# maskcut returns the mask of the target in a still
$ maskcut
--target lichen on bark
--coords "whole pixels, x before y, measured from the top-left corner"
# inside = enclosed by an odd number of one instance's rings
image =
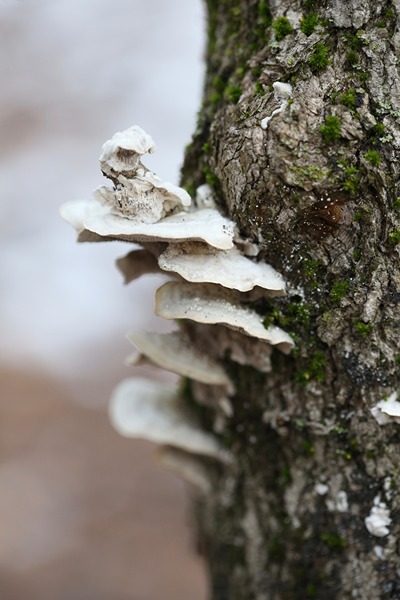
[[[208,41],[204,98],[192,142],[188,148],[182,172],[183,182],[189,190],[207,181],[212,186],[221,209],[236,222],[241,234],[260,245],[258,260],[265,260],[284,275],[290,288],[285,299],[257,301],[253,307],[265,317],[265,324],[280,324],[292,334],[298,346],[289,358],[272,351],[272,372],[264,374],[254,366],[238,366],[225,350],[225,363],[236,385],[232,417],[225,420],[218,433],[235,460],[220,472],[212,495],[200,497],[196,503],[200,547],[209,564],[213,600],[283,600],[295,598],[361,598],[369,600],[400,597],[399,507],[399,425],[379,426],[369,411],[376,403],[400,388],[399,362],[400,302],[400,190],[399,186],[400,130],[400,85],[398,59],[400,40],[400,2],[363,0],[271,0],[208,0]],[[372,536],[364,524],[377,494],[388,506],[392,520],[387,537]],[[259,124],[279,106],[271,85],[277,81],[290,83],[294,91],[284,111],[272,118],[264,131]],[[212,330],[200,331],[200,326],[190,325],[190,334],[217,355]],[[213,421],[209,414],[203,422],[211,429]]]

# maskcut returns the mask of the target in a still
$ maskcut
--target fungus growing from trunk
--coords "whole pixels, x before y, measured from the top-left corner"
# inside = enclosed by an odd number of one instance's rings
[[[371,535],[378,537],[383,537],[387,536],[390,532],[388,526],[391,524],[392,520],[390,517],[390,512],[387,507],[385,503],[381,501],[381,500],[379,495],[374,498],[373,505],[371,509],[370,514],[365,519],[365,523],[366,527]]]
[[[154,152],[156,148],[151,137],[138,127],[134,126],[124,131],[116,134],[104,144],[100,158],[100,165],[104,175],[113,182],[113,187],[102,186],[96,190],[95,197],[101,204],[110,208],[111,213],[146,223],[152,223],[156,222],[177,208],[189,207],[192,200],[186,191],[168,182],[163,181],[141,163],[140,159],[142,155],[148,152]]]
[[[194,283],[202,283],[207,282],[221,285],[226,288],[235,289],[243,292],[251,290],[256,286],[273,292],[277,295],[285,295],[285,284],[283,278],[269,265],[265,263],[257,263],[242,255],[236,247],[225,251],[213,249],[204,244],[194,243],[186,244],[170,244],[164,252],[158,257],[158,263],[162,270],[177,273],[187,281]]]
[[[285,295],[285,281],[270,265],[252,260],[244,255],[255,257],[258,253],[257,245],[240,238],[233,223],[217,210],[211,189],[207,184],[199,186],[193,204],[186,191],[160,179],[141,164],[141,155],[155,150],[153,139],[138,127],[130,127],[104,144],[100,161],[102,172],[114,183],[112,188],[103,186],[96,191],[94,201],[69,202],[61,207],[61,214],[78,231],[78,242],[121,240],[141,245],[142,249],[135,249],[117,262],[126,283],[147,273],[168,272],[180,281],[167,283],[156,291],[156,314],[168,319],[185,319],[197,328],[189,333],[175,332],[166,334],[135,332],[127,336],[138,349],[138,353],[128,361],[132,365],[148,363],[191,379],[196,401],[214,410],[214,431],[218,434],[224,421],[233,417],[234,408],[229,398],[235,390],[222,365],[222,361],[227,358],[242,365],[249,364],[265,373],[271,370],[271,348],[275,347],[287,354],[295,345],[289,334],[275,326],[265,327],[261,316],[247,305],[255,297]],[[115,389],[110,404],[110,418],[115,428],[123,435],[142,438],[168,446],[162,451],[163,462],[205,491],[209,489],[208,474],[211,462],[200,464],[204,457],[229,461],[227,453],[221,449],[217,437],[205,432],[175,389],[149,380],[137,378],[125,380]],[[289,85],[276,82],[273,89],[283,104],[289,93]],[[214,327],[212,341],[202,345],[202,331]],[[210,343],[221,363],[209,359]]]
[[[184,376],[211,385],[225,386],[232,391],[232,385],[227,375],[222,367],[209,359],[207,355],[200,352],[194,347],[192,342],[180,332],[179,331],[166,334],[143,332],[132,332],[128,334],[128,338],[139,350],[144,355],[154,364],[161,368],[179,375]]]
[[[190,212],[181,211],[152,223],[130,219],[112,213],[109,207],[105,207],[97,202],[77,201],[64,204],[61,208],[61,214],[78,232],[78,241],[88,241],[87,233],[96,235],[96,242],[111,239],[121,240],[134,243],[161,242],[202,241],[216,248],[227,250],[233,247],[234,224],[214,209],[206,209]]]
[[[400,403],[397,399],[398,395],[397,392],[393,392],[388,398],[380,401],[375,406],[371,408],[371,413],[376,420],[380,425],[384,425],[392,423],[400,423]]]
[[[155,311],[157,315],[167,319],[191,319],[199,323],[212,324],[223,324],[247,335],[267,342],[288,354],[295,344],[290,335],[277,326],[264,327],[262,317],[249,308],[243,306],[236,301],[231,299],[228,291],[221,293],[219,287],[211,284],[197,284],[168,282],[157,290],[156,295]]]
[[[217,438],[203,431],[199,426],[194,416],[189,411],[182,398],[178,397],[176,389],[150,380],[139,378],[130,378],[121,382],[113,392],[109,407],[109,412],[111,421],[116,430],[123,436],[144,439],[154,442],[174,446],[187,451],[211,457],[220,460],[225,460],[226,456],[219,444]]]
[[[104,143],[102,147],[102,152],[99,159],[101,170],[106,176],[113,177],[117,174],[122,173],[129,173],[136,170],[140,162],[140,157],[147,153],[153,153],[157,150],[155,144],[151,136],[138,126],[133,126],[121,132],[115,133],[112,138]]]

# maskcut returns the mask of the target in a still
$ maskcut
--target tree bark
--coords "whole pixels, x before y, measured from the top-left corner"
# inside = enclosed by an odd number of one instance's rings
[[[259,260],[266,261],[285,276],[289,293],[282,299],[253,301],[252,307],[265,316],[265,324],[278,324],[291,333],[297,346],[289,357],[272,351],[272,372],[264,374],[255,366],[239,366],[226,350],[224,362],[236,386],[232,416],[219,423],[218,434],[235,459],[215,476],[213,493],[195,500],[199,547],[209,565],[211,596],[214,600],[367,599],[400,598],[400,562],[399,423],[379,424],[370,411],[378,402],[400,390],[400,272],[399,268],[400,230],[399,147],[400,86],[398,56],[400,41],[400,1],[340,0],[209,0],[206,87],[197,127],[182,170],[183,183],[191,190],[206,181],[213,187],[220,209],[236,222],[241,234],[260,246]],[[216,357],[215,328],[191,324],[190,333]],[[364,520],[381,509],[391,522],[373,535]],[[273,94],[273,82],[289,82],[294,90],[286,106]],[[201,387],[188,382],[185,393],[198,403],[203,402]],[[215,413],[211,407],[201,411],[205,428],[214,429]],[[260,122],[283,104],[283,111],[274,115],[263,130]]]

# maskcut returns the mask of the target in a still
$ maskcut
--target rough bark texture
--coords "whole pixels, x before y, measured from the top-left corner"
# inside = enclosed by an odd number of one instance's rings
[[[276,323],[292,333],[298,347],[288,358],[273,350],[271,373],[263,374],[254,367],[240,367],[225,348],[225,363],[237,387],[232,418],[217,421],[220,438],[235,458],[214,480],[214,494],[196,501],[200,548],[210,565],[211,596],[214,600],[369,599],[400,598],[400,521],[399,424],[378,425],[369,408],[400,388],[400,259],[399,139],[400,83],[397,57],[400,44],[400,1],[339,0],[208,0],[209,18],[205,93],[196,131],[183,168],[183,183],[190,189],[207,181],[216,193],[220,208],[236,221],[242,235],[260,244],[259,260],[266,260],[284,275],[289,284],[289,293],[283,300],[259,301],[253,305],[269,323]],[[390,511],[389,534],[380,538],[370,534],[364,523],[378,495]],[[285,110],[272,118],[264,131],[259,122],[279,106],[271,88],[274,81],[291,82],[294,93]],[[213,343],[214,329],[191,325],[190,332],[217,357],[219,344]],[[200,404],[205,393],[188,382],[186,394]],[[215,411],[204,409],[204,427],[215,428]]]

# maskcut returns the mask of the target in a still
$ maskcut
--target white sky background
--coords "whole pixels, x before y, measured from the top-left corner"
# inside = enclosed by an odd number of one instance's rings
[[[154,291],[160,281],[150,276],[124,287],[113,260],[129,251],[129,246],[117,243],[76,245],[74,230],[58,217],[58,205],[71,199],[90,198],[93,189],[104,183],[98,164],[102,143],[118,131],[136,124],[153,136],[158,152],[142,161],[164,179],[177,183],[184,147],[190,140],[201,95],[204,19],[201,0],[0,0],[0,77],[0,364],[44,370],[63,378],[93,377],[96,371],[112,368],[112,360],[122,362],[131,349],[123,336],[128,329],[165,329],[165,323],[152,317]]]

